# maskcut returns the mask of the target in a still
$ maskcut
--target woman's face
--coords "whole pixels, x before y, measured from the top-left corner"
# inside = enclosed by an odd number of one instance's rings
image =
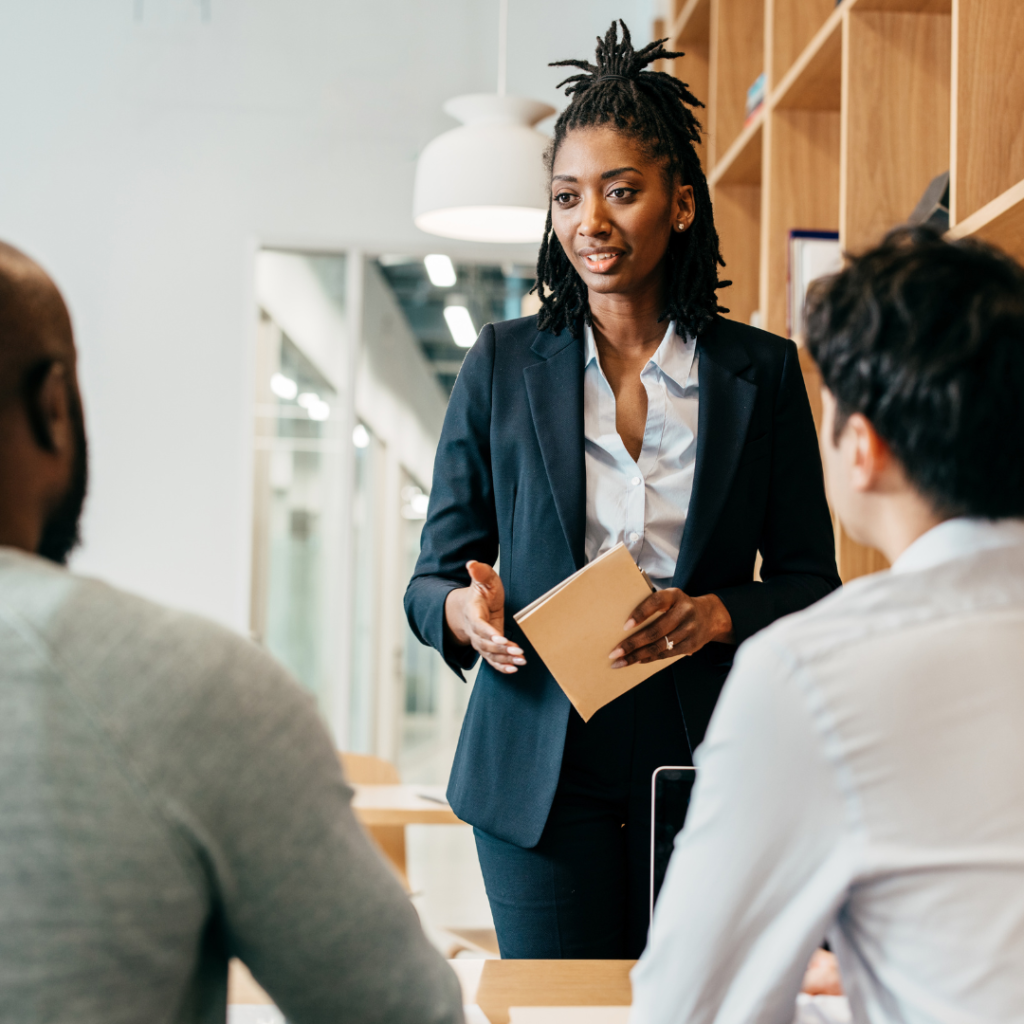
[[[551,185],[553,229],[569,260],[592,293],[639,293],[654,287],[660,288],[664,274],[662,263],[672,232],[688,230],[695,216],[692,186],[668,183],[663,162],[649,158],[633,138],[608,126],[573,130],[564,139],[555,157]]]

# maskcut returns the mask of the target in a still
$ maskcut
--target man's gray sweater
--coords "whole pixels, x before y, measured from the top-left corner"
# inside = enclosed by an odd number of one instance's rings
[[[230,632],[199,618],[157,606],[10,549],[0,549],[0,1020],[28,1024],[45,1021],[97,1024],[225,1021],[227,959],[240,956],[293,1024],[331,1021],[427,1024],[462,1020],[456,977],[425,939],[408,900],[357,824],[334,750],[310,700],[265,652]]]

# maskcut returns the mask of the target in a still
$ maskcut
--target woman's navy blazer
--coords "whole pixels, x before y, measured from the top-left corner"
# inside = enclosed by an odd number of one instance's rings
[[[497,562],[506,595],[505,636],[525,649],[527,664],[514,674],[502,675],[483,662],[468,706],[449,783],[448,798],[458,817],[501,839],[528,848],[539,842],[558,783],[570,704],[511,616],[585,564],[586,495],[583,413],[583,343],[568,331],[557,335],[537,329],[536,316],[485,326],[464,362],[453,389],[435,461],[433,484],[419,559],[404,600],[416,637],[438,650],[456,673],[473,666],[475,651],[452,643],[444,624],[444,602],[449,591],[469,584],[466,561]],[[813,420],[794,343],[720,316],[699,340],[699,407],[695,476],[673,583],[690,595],[717,594],[731,613],[737,643],[783,615],[806,607],[839,586],[832,529]],[[733,646],[714,643],[671,665],[691,750],[700,743],[733,658]],[[752,582],[756,552],[762,553],[761,582]]]

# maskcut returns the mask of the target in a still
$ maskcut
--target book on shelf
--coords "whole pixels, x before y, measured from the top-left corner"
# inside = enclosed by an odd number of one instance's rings
[[[766,73],[762,72],[754,81],[747,90],[745,110],[745,126],[751,122],[764,103],[766,95]]]
[[[660,613],[649,618],[628,632],[622,628],[633,612],[655,589],[646,575],[637,565],[624,544],[619,543],[512,616],[584,721],[588,721],[600,708],[666,667],[683,655],[612,669],[608,655],[620,642],[657,619]]]
[[[799,341],[804,337],[804,309],[809,286],[814,280],[837,273],[842,269],[843,260],[838,231],[790,230],[789,234],[788,297],[789,336]]]

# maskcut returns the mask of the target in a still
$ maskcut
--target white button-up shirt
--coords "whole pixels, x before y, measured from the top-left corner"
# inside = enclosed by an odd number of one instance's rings
[[[781,620],[743,645],[696,759],[700,768],[687,823],[679,838],[658,903],[649,945],[633,974],[635,1024],[789,1022],[808,956],[826,934],[838,957],[855,1022],[973,1024],[1024,1021],[1024,522],[957,519],[941,524],[916,540],[888,571],[857,580],[805,611]]]
[[[589,562],[618,543],[624,542],[637,562],[660,588],[671,585],[693,485],[698,419],[698,364],[695,339],[678,337],[671,321],[660,345],[640,374],[648,400],[647,420],[639,460],[632,459],[617,432],[615,395],[602,369],[591,327],[585,327],[584,421],[587,504],[586,554]]]

